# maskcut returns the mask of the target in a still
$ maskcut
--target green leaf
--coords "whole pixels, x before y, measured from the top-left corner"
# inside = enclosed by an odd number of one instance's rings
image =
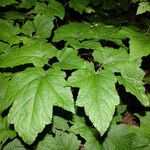
[[[93,52],[93,56],[95,60],[101,64],[102,64],[102,66],[106,69],[104,70],[108,70],[114,72],[120,72],[122,67],[124,67],[125,64],[129,61],[129,57],[127,52],[124,48],[116,49],[111,48],[107,47],[102,47],[98,50],[96,50]]]
[[[94,38],[97,39],[101,39],[112,40],[116,38],[118,38],[114,36],[115,32],[116,34],[118,30],[118,28],[115,28],[115,27],[111,25],[110,27],[110,25],[106,25],[101,23],[96,23],[98,24],[94,24],[92,29],[94,33]]]
[[[137,14],[138,15],[139,14],[146,13],[144,12],[149,11],[150,13],[150,3],[148,1],[145,1],[140,3],[139,4],[137,11],[136,15]]]
[[[10,48],[10,45],[6,43],[2,42],[0,42],[0,55],[3,53],[7,52]]]
[[[4,85],[2,86],[0,86],[0,114],[3,110],[1,108],[4,102],[6,97],[6,93],[9,86],[9,80],[11,79],[12,75],[11,73],[0,73],[0,85]]]
[[[139,132],[137,133],[143,134],[146,138],[150,140],[150,120],[149,122],[150,118],[150,112],[146,112],[145,116],[143,116],[137,115],[140,120],[140,125]]]
[[[51,69],[47,71],[45,71],[39,68],[31,68],[16,74],[11,81],[7,92],[7,99],[5,99],[5,103],[7,103],[7,108],[14,100],[14,102],[10,110],[8,115],[8,119],[9,123],[14,124],[15,128],[15,129],[25,142],[29,144],[33,143],[38,133],[42,131],[44,129],[45,125],[51,123],[52,117],[52,112],[53,106],[57,106],[61,107],[66,110],[70,111],[74,113],[74,104],[71,93],[70,88],[64,87],[66,83],[65,77],[65,73],[59,70],[55,69]]]
[[[51,150],[49,149],[54,150],[78,150],[79,148],[80,142],[77,138],[73,133],[69,133],[57,132],[55,138],[50,135],[47,135],[44,139],[44,140],[40,142],[36,150]]]
[[[74,48],[75,49],[82,49],[80,48],[85,49],[89,49],[96,50],[101,48],[101,47],[100,43],[94,40],[89,40],[80,42],[75,39],[71,38],[67,41],[66,45],[68,46],[68,45]]]
[[[118,33],[119,28],[117,28],[111,25],[106,25],[102,23],[97,23],[93,25],[92,28],[93,34],[93,38],[99,41],[99,40],[103,39],[102,40],[110,41],[116,43],[116,44],[122,46],[120,47],[125,47],[123,43],[122,42],[122,34],[121,37]]]
[[[31,37],[32,35],[35,31],[35,29],[32,21],[28,20],[27,20],[23,26],[22,25],[21,32],[26,35]]]
[[[118,126],[113,126],[111,130],[109,132],[103,144],[104,149],[107,150],[133,150],[132,147],[133,140],[135,136],[135,133],[133,132],[131,127],[126,125],[116,125]]]
[[[143,85],[143,82],[142,81],[144,76],[144,72],[143,70],[139,68],[139,63],[138,65],[137,61],[133,61],[125,65],[121,72],[122,77],[120,76],[117,77],[120,84],[123,84],[125,87],[127,92],[129,92],[136,96],[139,101],[145,106],[148,106],[149,105],[149,101],[148,98],[145,93],[145,89]]]
[[[101,39],[112,41],[121,46],[123,46],[122,41],[121,35],[117,34],[119,29],[112,26],[108,26],[103,24],[99,24],[91,25],[87,23],[80,23],[74,22],[66,25],[61,26],[55,30],[54,35],[53,41],[57,42],[62,40],[69,41],[72,39],[75,39],[81,41],[86,39],[90,39],[99,41]]]
[[[12,67],[20,65],[32,63],[36,66],[40,66],[41,68],[44,64],[48,63],[49,58],[51,58],[55,56],[56,55],[56,51],[55,46],[54,48],[51,44],[45,43],[31,43],[27,45],[20,48],[14,50],[10,53],[0,60],[0,67],[4,67],[2,68],[8,67]]]
[[[115,110],[115,106],[119,104],[119,97],[116,91],[115,86],[116,80],[115,76],[111,73],[106,71],[96,72],[94,71],[93,66],[91,66],[84,69],[80,69],[74,72],[70,78],[69,76],[68,83],[69,85],[74,87],[78,87],[80,88],[76,103],[77,106],[84,107],[85,111],[85,112],[94,125],[102,135],[104,134],[108,127],[113,116]]]
[[[93,34],[92,30],[90,29],[90,25],[85,23],[79,23],[73,22],[75,23],[69,23],[68,25],[64,25],[55,30],[54,35],[53,41],[57,42],[63,40],[67,41],[71,38],[77,39],[78,40],[91,39]]]
[[[130,46],[129,45],[130,51],[130,60],[138,59],[144,56],[146,56],[150,54],[150,36],[136,31],[131,29],[132,28],[123,27],[125,28],[123,28],[119,31],[119,35],[120,34],[124,36],[124,34],[127,38],[128,36],[130,40],[129,42]]]
[[[9,11],[4,13],[4,17],[7,19],[24,19],[25,15],[25,13],[23,13],[15,11]]]
[[[33,24],[34,22],[34,26],[36,33],[36,37],[42,38],[46,38],[50,37],[51,33],[51,31],[54,25],[53,24],[53,20],[48,18],[48,17],[44,15],[39,15],[39,14],[35,16],[34,20]]]
[[[87,5],[91,2],[88,0],[70,0],[69,2],[69,6],[80,13],[80,14],[84,13],[82,12],[85,11],[87,7]]]
[[[137,135],[136,134],[136,138],[134,138],[134,142],[133,145],[134,149],[141,150],[148,150],[150,147],[150,120],[149,122],[150,118],[150,112],[147,112],[145,115],[145,116],[136,115],[139,117],[140,121],[140,127],[134,127],[135,130]]]
[[[119,125],[111,126],[111,128],[107,135],[107,136],[104,142],[103,143],[103,148],[107,150],[143,150],[148,150],[150,147],[150,123],[149,121],[150,117],[150,113],[145,113],[147,114],[143,117],[136,115],[139,117],[140,121],[140,127],[136,126],[123,125]]]
[[[57,130],[62,130],[64,133],[64,131],[68,131],[69,129],[68,120],[67,120],[63,118],[58,116],[54,116],[53,119],[53,125],[52,130],[55,134]]]
[[[4,146],[3,150],[26,150],[24,146],[22,144],[18,139],[14,139],[13,141],[9,143],[5,146]]]
[[[21,0],[21,3],[19,4],[19,8],[24,8],[28,9],[32,7],[36,4],[36,0]]]
[[[54,18],[56,17],[60,17],[58,18],[63,19],[65,14],[65,11],[63,5],[61,3],[54,0],[48,0],[49,4],[48,2],[48,7],[45,3],[41,3],[37,2],[36,4],[33,12],[36,13],[38,13],[46,16],[52,20],[56,19]]]
[[[9,83],[8,79],[6,78],[1,77],[1,73],[0,76],[0,85],[2,85],[4,86],[0,86],[0,105],[5,98],[6,94],[6,93]],[[1,112],[1,111],[0,110],[0,112]]]
[[[77,51],[75,49],[69,48],[65,47],[67,48],[65,48],[57,53],[57,57],[60,62],[56,63],[53,64],[54,67],[56,67],[67,70],[77,69],[82,67],[83,66],[83,62],[82,59],[77,56]]]
[[[86,144],[85,142],[84,146],[86,150],[92,150],[90,149],[95,150],[100,150],[102,149],[102,145],[100,144],[96,138],[96,137],[93,133],[91,129],[92,128],[90,128],[85,124],[83,119],[79,117],[75,116],[74,115],[73,122],[73,126],[71,127],[71,131],[75,133],[76,134],[78,134],[86,140]]]
[[[11,4],[15,4],[16,2],[16,0],[0,0],[0,6],[4,7]]]
[[[50,17],[49,19],[46,15],[42,15],[38,14],[34,17],[34,21],[33,22],[29,20],[22,26],[22,31],[21,29],[22,33],[25,33],[23,34],[27,35],[31,37],[33,33],[35,34],[34,37],[35,38],[41,39],[45,41],[46,39],[44,38],[49,38],[51,35],[51,31],[54,25],[53,26],[53,21]]]
[[[121,104],[117,106],[116,111],[117,114],[122,114],[126,111],[127,107],[126,105]]]
[[[13,26],[13,21],[11,21],[0,19],[0,34],[1,32],[0,36],[0,40],[7,42],[11,45],[14,44],[18,44],[20,41],[20,37],[15,34],[19,34],[20,32],[20,30],[18,26]]]
[[[10,138],[11,139],[12,139],[16,136],[16,132],[12,130],[10,130],[9,125],[7,121],[7,120],[6,116],[5,118],[2,118],[0,115],[0,142],[5,142],[6,140]]]

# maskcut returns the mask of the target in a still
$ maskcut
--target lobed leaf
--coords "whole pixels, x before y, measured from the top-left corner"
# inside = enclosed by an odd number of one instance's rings
[[[117,150],[115,149],[122,150],[127,150],[125,149],[132,150],[148,150],[150,147],[150,136],[149,132],[150,130],[149,123],[150,113],[146,113],[146,115],[142,117],[138,115],[138,116],[140,120],[140,127],[138,126],[132,126],[126,125],[120,124],[122,125],[117,125],[111,126],[111,127],[110,131],[109,131],[107,136],[103,143],[103,148],[106,150]]]
[[[10,129],[9,126],[8,121],[7,123],[7,118],[5,117],[6,118],[2,118],[0,115],[0,142],[4,142],[3,143],[8,139],[11,138],[9,139],[14,139],[12,138],[16,137],[16,132]]]
[[[65,47],[67,48],[65,48],[57,53],[57,57],[60,62],[52,64],[54,65],[52,66],[59,68],[67,70],[77,69],[79,68],[83,68],[81,67],[85,64],[83,64],[83,60],[77,56],[77,51],[75,49],[69,48]]]
[[[69,128],[70,128],[68,124],[68,120],[67,120],[63,118],[58,116],[54,116],[53,118],[53,122],[52,131],[55,133],[58,131],[56,130],[60,130],[64,132],[69,130]]]
[[[143,85],[143,82],[142,81],[144,76],[144,72],[143,70],[139,68],[139,63],[138,65],[137,61],[133,61],[125,65],[121,72],[122,77],[120,76],[117,77],[119,82],[119,83],[124,85],[127,91],[128,92],[129,92],[136,96],[139,101],[145,106],[148,106],[149,104],[149,100],[145,93],[145,89]]]
[[[74,39],[79,41],[86,40],[92,40],[90,39],[97,41],[101,40],[101,39],[105,40],[112,41],[121,46],[124,46],[122,42],[122,37],[118,34],[117,34],[119,29],[112,26],[108,26],[103,24],[98,24],[92,25],[88,23],[81,23],[73,22],[66,25],[61,26],[57,29],[55,31],[53,41],[57,42],[62,40],[69,41],[69,43],[71,43],[70,40]],[[74,40],[73,42],[75,42]]]
[[[116,78],[115,77],[111,72],[106,71],[96,72],[89,68],[85,68],[87,69],[80,69],[74,72],[71,77],[69,77],[68,81],[68,85],[72,86],[73,87],[78,87],[80,88],[76,103],[77,106],[84,107],[85,111],[85,112],[94,125],[101,134],[102,135],[104,134],[107,129],[108,128],[113,116],[115,110],[115,106],[119,104],[119,97],[115,89]]]
[[[14,139],[13,141],[8,143],[8,144],[4,146],[3,150],[26,150],[26,149],[23,145],[18,139]]]
[[[71,23],[67,24],[69,25],[64,25],[60,27],[56,30],[55,31],[53,41],[57,42],[63,40],[67,41],[68,40],[71,38],[77,39],[78,40],[91,39],[93,34],[92,30],[90,29],[90,25],[85,23],[78,23],[75,22]]]
[[[35,8],[34,8],[33,12],[39,14],[47,16],[49,19],[54,20],[56,16],[57,17],[60,17],[58,18],[63,19],[65,14],[65,11],[63,6],[60,2],[53,0],[48,0],[48,5],[47,5],[44,3],[36,2]]]
[[[77,0],[70,0],[69,2],[69,6],[80,13],[80,14],[84,13],[82,12],[85,11],[87,7],[87,5],[91,2],[88,0],[79,0],[81,1]]]
[[[133,141],[135,137],[135,134],[132,128],[133,127],[131,127],[127,125],[115,125],[117,126],[113,126],[111,130],[109,132],[103,144],[104,149],[107,150],[133,150],[133,146],[132,148]]]
[[[130,28],[125,27],[121,29],[118,33],[124,36],[129,37],[130,41],[129,40],[130,47],[129,45],[130,53],[130,59],[131,61],[136,59],[140,59],[141,57],[146,56],[150,54],[150,36],[139,32],[134,30]]]
[[[145,11],[149,11],[150,13],[150,3],[147,1],[142,1],[144,2],[140,2],[138,7],[136,15],[137,13],[137,15],[147,12]]]
[[[67,133],[59,132],[57,131],[55,138],[50,135],[47,135],[44,139],[44,140],[40,142],[36,150],[51,150],[49,149],[56,150],[78,150],[79,148],[80,142],[74,134],[70,133],[69,134]]]
[[[12,51],[7,55],[0,60],[0,67],[4,68],[8,67],[12,67],[20,65],[32,63],[36,66],[40,66],[40,67],[44,66],[44,64],[48,63],[48,60],[56,55],[56,51],[55,46],[54,48],[51,44],[45,43],[31,43],[25,46],[20,47],[22,48],[18,48]]]
[[[32,37],[32,34],[35,33],[35,28],[33,22],[34,21],[28,20],[27,20],[23,26],[21,28],[21,32],[26,35],[30,37]]]
[[[7,42],[11,45],[14,44],[18,44],[20,42],[20,38],[17,34],[21,33],[20,32],[20,30],[18,26],[13,26],[13,21],[0,19],[0,28],[1,26],[0,31],[1,34],[0,35],[0,40],[5,41],[3,42]]]
[[[65,88],[66,81],[64,80],[65,76],[64,72],[61,71],[56,69],[51,69],[45,72],[45,71],[39,68],[31,68],[16,74],[12,80],[11,81],[9,88],[7,92],[7,99],[5,99],[5,103],[7,103],[7,107],[13,102],[14,102],[10,110],[8,115],[8,119],[9,123],[14,124],[15,128],[15,129],[25,142],[29,144],[33,143],[38,133],[39,133],[44,129],[45,125],[51,123],[53,106],[57,106],[61,107],[66,110],[70,111],[74,114],[74,104],[70,90],[70,88]]]
[[[120,72],[122,67],[124,68],[124,65],[129,62],[129,56],[127,52],[124,48],[117,49],[106,47],[102,47],[100,48],[98,49],[100,50],[96,50],[93,52],[93,56],[95,60],[101,64],[104,68],[106,70],[114,72]]]
[[[19,8],[24,8],[28,9],[32,7],[36,4],[36,0],[21,0],[21,3],[19,4]]]
[[[75,39],[72,38],[68,39],[68,40],[66,44],[68,47],[68,45],[74,48],[75,49],[82,49],[80,48],[85,49],[89,49],[96,50],[101,48],[101,44],[98,42],[94,40],[90,40],[84,41],[81,42]]]
[[[42,38],[46,38],[50,37],[51,33],[51,31],[54,25],[53,24],[53,20],[48,18],[48,17],[44,15],[38,15],[40,14],[36,15],[33,22],[36,33],[36,37]]]
[[[86,140],[86,144],[85,142],[84,146],[86,150],[92,150],[90,149],[96,150],[100,150],[102,149],[102,145],[100,144],[96,138],[96,137],[92,131],[91,128],[88,127],[85,123],[83,119],[77,116],[74,116],[73,121],[73,126],[71,127],[71,131],[75,133],[76,134],[80,134],[80,136],[84,138]]]

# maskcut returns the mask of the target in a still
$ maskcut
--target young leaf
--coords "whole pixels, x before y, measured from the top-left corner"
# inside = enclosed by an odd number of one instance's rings
[[[101,134],[102,135],[104,134],[108,127],[113,116],[115,110],[115,106],[119,104],[119,97],[115,89],[116,77],[111,73],[106,71],[96,72],[94,71],[93,66],[91,66],[85,69],[80,69],[74,72],[70,78],[68,80],[68,84],[73,87],[78,87],[80,88],[76,103],[77,106],[84,107],[85,111],[85,112],[89,117],[93,124],[98,130]]]
[[[5,104],[7,101],[9,105],[10,104],[14,101],[14,102],[10,110],[8,115],[8,119],[9,123],[14,124],[16,130],[26,143],[31,144],[35,139],[38,133],[42,131],[46,124],[47,124],[51,123],[53,106],[58,106],[63,108],[64,109],[74,113],[74,104],[71,93],[70,88],[65,88],[66,81],[64,80],[65,76],[64,72],[61,71],[56,69],[51,69],[45,72],[45,71],[39,68],[32,68],[24,71],[20,73],[17,73],[11,81],[7,94],[8,96],[6,100],[5,98]]]
[[[66,133],[60,132],[57,131],[55,138],[50,135],[47,135],[44,139],[44,140],[40,142],[36,150],[51,150],[49,149],[54,150],[78,150],[79,148],[80,142],[77,138],[73,133],[68,133],[70,134]]]
[[[98,50],[95,50],[93,53],[93,57],[94,57],[96,61],[103,65],[105,69],[113,72],[120,72],[122,67],[124,67],[124,66],[129,60],[129,56],[126,50],[122,48],[118,49],[115,49],[107,47],[102,47]]]
[[[90,149],[95,150],[101,150],[102,148],[102,146],[98,141],[90,128],[85,124],[83,119],[79,117],[75,116],[74,115],[73,122],[73,126],[71,127],[71,131],[75,133],[76,134],[78,134],[86,140],[86,144],[85,142],[84,146],[86,150],[92,150]]]
[[[60,62],[56,63],[53,64],[54,67],[56,67],[67,70],[77,69],[82,67],[83,66],[83,62],[82,59],[77,56],[77,52],[76,50],[72,48],[67,48],[67,47],[65,48],[57,53],[57,57]]]
[[[138,67],[137,61],[133,61],[129,63],[123,66],[125,67],[120,70],[122,70],[121,73],[122,77],[120,76],[117,77],[120,84],[123,84],[125,87],[127,92],[129,92],[136,96],[139,101],[144,105],[147,106],[149,105],[149,101],[148,98],[145,93],[145,88],[144,88],[142,80],[143,80],[144,75],[144,71]]]
[[[39,66],[41,67],[48,62],[48,60],[56,55],[56,51],[55,46],[54,48],[51,44],[45,43],[31,43],[27,45],[20,48],[14,50],[10,53],[0,60],[0,67],[4,67],[2,68],[8,67],[12,67],[20,65],[25,64],[33,63],[35,66]]]
[[[139,14],[146,13],[144,12],[149,11],[150,13],[150,3],[147,1],[142,1],[144,2],[140,2],[138,7],[136,15],[137,14],[138,15]]]
[[[68,120],[67,122],[67,120],[63,118],[58,116],[54,116],[53,119],[53,125],[52,130],[55,134],[57,130],[62,130],[64,132],[69,130]]]
[[[9,143],[5,146],[4,146],[3,150],[26,150],[26,149],[23,145],[18,139],[14,139],[13,141]]]
[[[36,32],[36,37],[42,38],[46,38],[50,37],[52,28],[53,28],[53,20],[44,15],[39,15],[39,14],[35,16],[33,23],[34,23],[34,27]]]

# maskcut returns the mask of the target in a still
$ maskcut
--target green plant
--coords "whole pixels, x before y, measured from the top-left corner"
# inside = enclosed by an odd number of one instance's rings
[[[149,84],[149,78],[145,76],[145,71],[141,66],[144,57],[148,57],[150,53],[150,36],[147,28],[149,24],[146,17],[141,18],[143,22],[143,28],[134,27],[138,24],[135,19],[133,22],[132,18],[127,21],[124,12],[128,10],[129,5],[128,1],[120,1],[115,2],[112,0],[106,3],[106,1],[76,0],[65,1],[47,0],[23,0],[19,1],[15,0],[1,0],[0,5],[2,9],[0,23],[0,110],[1,114],[0,121],[0,147],[5,150],[10,149],[18,149],[57,150],[61,149],[70,150],[77,150],[83,143],[85,150],[91,149],[96,150],[104,149],[105,150],[137,150],[146,150],[150,149],[150,113],[145,110],[150,106],[149,94],[145,92],[145,84]],[[135,114],[139,121],[141,126],[131,126],[122,124],[122,120],[123,114],[126,110],[126,106],[122,100],[118,89],[124,85],[126,92],[132,94],[144,109],[144,115]],[[141,14],[149,10],[149,1],[141,2],[138,8],[137,14]],[[118,11],[117,22],[112,14],[113,19],[108,21],[109,14]],[[147,6],[144,10],[140,8],[143,3]],[[77,20],[74,19],[77,14],[80,18]],[[102,7],[101,11],[97,9]],[[122,21],[121,17],[125,18]],[[120,24],[127,24],[123,26]]]

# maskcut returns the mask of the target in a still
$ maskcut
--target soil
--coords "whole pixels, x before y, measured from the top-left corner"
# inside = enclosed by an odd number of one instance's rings
[[[126,111],[122,119],[122,123],[125,124],[130,125],[134,125],[138,126],[139,124],[139,123],[136,117],[131,113],[127,111]]]

